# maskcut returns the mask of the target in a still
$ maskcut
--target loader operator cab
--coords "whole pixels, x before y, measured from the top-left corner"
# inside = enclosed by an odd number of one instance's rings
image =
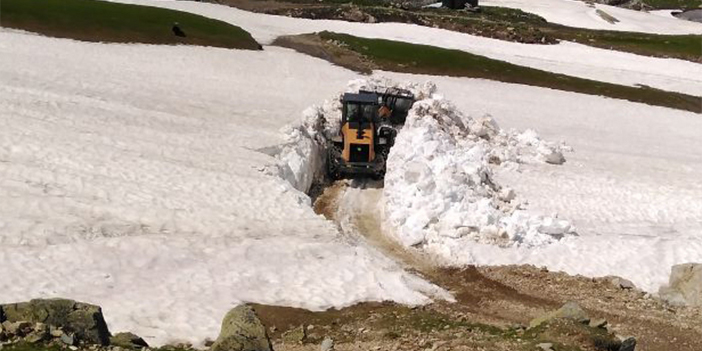
[[[327,171],[332,179],[338,179],[344,176],[370,176],[377,179],[383,178],[386,170],[386,161],[390,148],[393,146],[397,131],[394,126],[403,123],[414,101],[414,97],[410,91],[391,88],[383,92],[361,91],[357,94],[351,93],[344,94],[342,98],[342,116],[339,136],[333,137],[327,151]]]
[[[378,96],[375,94],[352,94],[348,93],[344,95],[342,103],[343,105],[341,135],[343,146],[342,157],[345,162],[356,162],[367,163],[372,162],[375,157],[375,127],[378,117]]]
[[[382,178],[385,170],[384,161],[384,155],[377,153],[383,149],[378,143],[378,139],[376,134],[379,121],[378,111],[380,98],[376,93],[361,93],[357,94],[347,93],[342,98],[342,117],[340,134],[332,140],[333,144],[329,153],[328,162],[329,174],[334,178],[340,178],[344,174],[368,175]]]

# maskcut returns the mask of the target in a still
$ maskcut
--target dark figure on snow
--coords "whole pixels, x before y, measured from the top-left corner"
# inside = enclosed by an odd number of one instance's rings
[[[173,25],[172,30],[174,34],[175,35],[179,37],[186,37],[186,35],[179,26],[179,23],[177,22],[176,21]]]

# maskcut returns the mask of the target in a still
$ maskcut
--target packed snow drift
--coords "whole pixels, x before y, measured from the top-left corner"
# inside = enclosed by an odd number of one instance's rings
[[[702,124],[696,114],[592,96],[474,79],[423,76],[381,72],[399,82],[434,80],[459,108],[437,93],[432,84],[403,83],[418,96],[418,100],[400,133],[390,154],[382,198],[374,188],[369,196],[381,203],[385,234],[406,247],[419,248],[443,264],[458,265],[534,264],[574,274],[593,276],[618,275],[634,281],[638,287],[653,293],[666,281],[672,264],[702,260],[702,240],[695,235],[702,212],[702,205],[694,194],[702,195],[702,189],[685,176],[700,168],[700,146],[693,131]],[[285,129],[289,142],[272,170],[274,174],[286,174],[292,185],[305,178],[300,190],[308,189],[313,180],[323,174],[323,153],[326,140],[337,133],[340,106],[338,93],[322,104],[306,109],[301,122]],[[398,84],[383,78],[352,81],[347,90],[352,93],[367,84]],[[551,138],[577,142],[575,153],[565,144],[545,141],[531,128],[547,131]],[[368,201],[358,189],[349,189],[343,200]],[[524,128],[523,132],[501,129],[488,112],[512,126]],[[659,148],[648,148],[649,159],[639,155],[651,140],[657,140]],[[498,102],[477,91],[506,93]],[[672,165],[680,158],[688,171],[679,174]],[[667,187],[655,186],[657,179],[666,179]],[[692,152],[682,156],[682,149]],[[360,206],[346,205],[351,210]]]
[[[502,130],[491,117],[473,118],[461,114],[454,106],[437,94],[435,85],[429,82],[422,84],[401,84],[382,79],[350,81],[346,92],[357,92],[362,89],[373,91],[389,87],[397,87],[412,91],[417,100],[399,134],[388,160],[384,194],[386,222],[398,241],[408,247],[472,237],[477,242],[495,244],[501,246],[523,245],[529,247],[547,244],[566,236],[576,234],[572,223],[561,219],[530,214],[523,209],[526,205],[517,201],[513,190],[495,183],[491,170],[496,167],[518,168],[521,162],[544,162],[557,165],[566,162],[563,153],[570,150],[566,145],[543,141],[532,129],[522,133]],[[308,191],[314,180],[323,177],[326,145],[331,138],[339,133],[341,110],[339,95],[320,105],[306,109],[301,124],[287,128],[288,142],[277,157],[279,161],[273,171],[286,179],[299,190]]]
[[[546,162],[557,165],[565,162],[563,152],[570,149],[566,146],[541,140],[533,130],[520,133],[502,130],[491,117],[473,118],[463,115],[453,104],[433,93],[429,98],[416,103],[399,135],[388,159],[388,170],[385,180],[386,215],[391,228],[395,228],[397,237],[406,246],[421,246],[428,243],[439,243],[467,237],[479,242],[509,246],[513,245],[536,246],[550,243],[567,235],[573,235],[575,231],[570,222],[556,218],[533,215],[523,210],[525,205],[516,201],[514,190],[498,185],[492,174],[492,169],[498,167],[516,168],[523,162]]]

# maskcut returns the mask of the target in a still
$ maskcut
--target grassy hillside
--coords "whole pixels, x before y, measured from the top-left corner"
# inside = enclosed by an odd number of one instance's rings
[[[372,18],[374,22],[390,22],[407,23],[439,28],[502,40],[534,44],[554,44],[561,40],[574,41],[586,45],[655,57],[676,58],[702,63],[702,35],[664,35],[576,28],[548,22],[542,17],[516,9],[487,6],[481,6],[481,11],[477,12],[457,11],[445,9],[414,8],[404,9],[391,6],[387,3],[376,0],[293,0],[260,1],[220,0],[205,0],[215,1],[246,10],[271,14],[314,19],[333,19],[359,22]],[[661,2],[680,3],[687,6],[702,0],[648,0]]]
[[[643,3],[657,9],[692,9],[697,8],[702,6],[702,0],[644,0]]]
[[[259,49],[259,46],[249,33],[240,28],[227,23],[188,13],[165,9],[92,0],[0,0],[0,26],[19,29],[40,33],[49,36],[89,41],[116,42],[131,42],[157,44],[186,44],[239,49]],[[187,37],[179,37],[174,35],[170,27],[177,21]]]
[[[327,58],[334,62],[350,67],[354,66],[351,61],[355,55],[362,61],[357,67],[409,73],[490,79],[504,82],[522,84],[614,98],[689,111],[702,113],[702,97],[670,92],[644,87],[638,88],[607,83],[548,72],[521,66],[457,50],[452,50],[430,46],[378,39],[366,39],[338,33],[323,32],[319,34],[319,42],[325,52],[316,56]],[[311,53],[308,46],[299,51]],[[327,47],[334,44],[333,48]]]

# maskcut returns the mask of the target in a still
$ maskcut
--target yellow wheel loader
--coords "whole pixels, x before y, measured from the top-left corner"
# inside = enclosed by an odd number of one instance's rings
[[[361,91],[357,94],[349,93],[344,94],[342,98],[342,117],[339,135],[333,138],[327,149],[327,170],[330,177],[335,180],[344,177],[358,177],[369,176],[376,179],[382,179],[385,174],[387,154],[394,143],[397,132],[395,125],[403,123],[414,102],[414,96],[410,91],[392,88],[383,92]]]

